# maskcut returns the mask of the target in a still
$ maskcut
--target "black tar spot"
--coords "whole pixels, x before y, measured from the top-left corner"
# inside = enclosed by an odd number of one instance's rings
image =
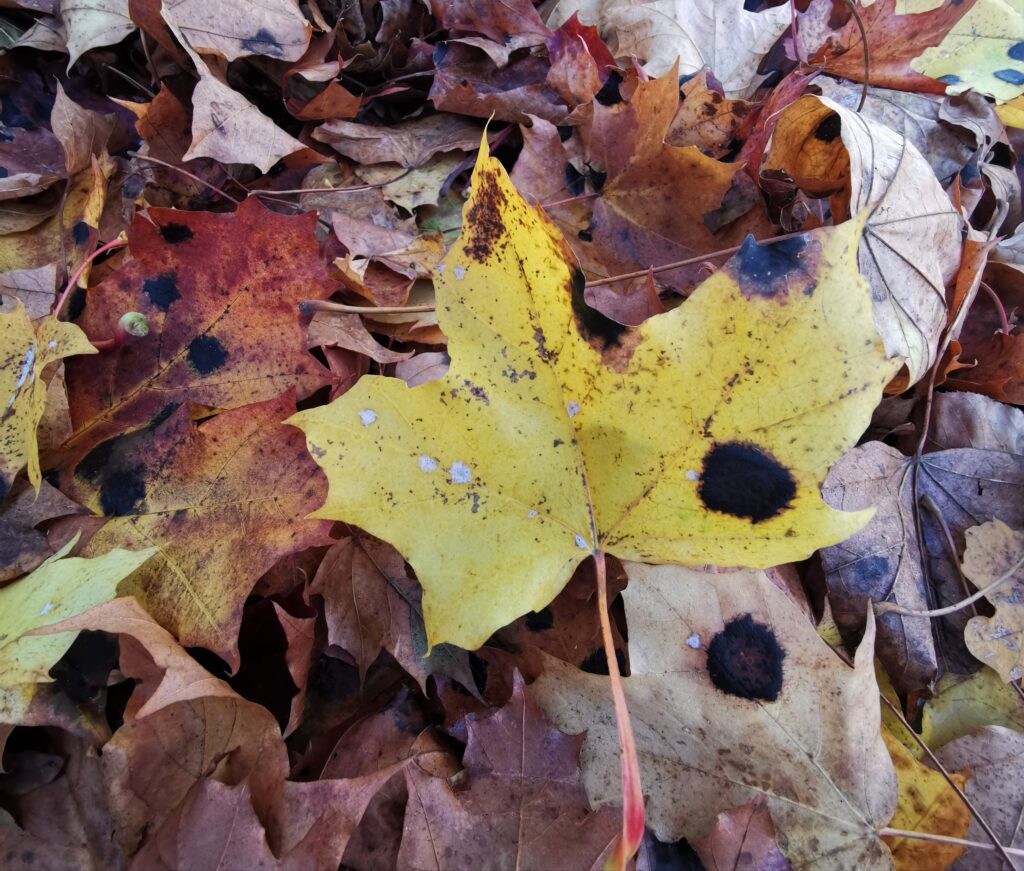
[[[143,291],[154,305],[162,311],[167,312],[171,305],[181,298],[176,281],[176,273],[172,271],[145,281],[143,287]]]
[[[256,54],[268,55],[280,57],[283,53],[281,47],[271,32],[264,28],[260,28],[254,36],[241,41],[242,50]]]
[[[137,465],[116,471],[106,477],[100,489],[100,506],[105,516],[126,516],[138,513],[146,497],[144,474],[145,470],[143,466]]]
[[[77,320],[84,310],[87,299],[87,294],[85,288],[78,286],[72,291],[67,304],[67,315],[69,320],[73,321]]]
[[[609,673],[607,661],[603,648],[599,648],[591,653],[579,666],[581,670],[592,674],[608,676]],[[625,658],[621,650],[616,649],[616,658],[620,674],[624,674],[626,669]]]
[[[833,141],[841,135],[842,122],[838,113],[832,113],[820,122],[815,130],[814,135],[815,139],[824,142],[829,143]]]
[[[75,475],[88,483],[95,484],[101,474],[109,465],[116,446],[128,436],[123,434],[111,438],[101,443],[91,450],[79,463],[75,469]]]
[[[585,176],[577,170],[571,163],[567,162],[565,167],[564,176],[565,176],[566,188],[571,196],[579,196],[583,194],[585,189]]]
[[[608,77],[601,89],[595,94],[594,99],[602,105],[607,106],[614,105],[623,101],[620,91],[620,87],[623,80],[620,74],[613,70]]]
[[[73,225],[71,233],[74,244],[79,245],[84,245],[90,239],[90,227],[85,221],[78,221]]]
[[[589,243],[593,241],[593,235],[591,231],[587,229],[578,231],[578,238],[582,241]]]
[[[549,607],[546,607],[539,611],[528,613],[525,617],[526,627],[533,632],[539,632],[551,629],[554,624],[553,615]]]
[[[782,689],[784,652],[770,628],[753,620],[749,613],[730,621],[723,630],[715,635],[708,647],[708,672],[713,684],[722,692],[749,700],[775,701]]]
[[[205,334],[196,337],[189,345],[187,356],[189,364],[202,376],[208,376],[219,370],[226,362],[229,356],[227,351],[216,337]]]
[[[699,492],[700,498],[708,509],[747,519],[756,523],[776,517],[789,507],[796,492],[796,484],[792,474],[769,453],[749,443],[729,442],[713,445],[705,457]]]
[[[155,413],[148,423],[147,428],[151,431],[156,429],[161,424],[167,420],[178,408],[181,403],[168,403]]]
[[[0,167],[0,179],[9,177],[9,171],[4,167]]]
[[[178,244],[193,238],[193,232],[187,225],[176,223],[168,223],[160,228],[160,235],[168,244]]]
[[[572,310],[579,331],[586,341],[599,340],[603,350],[619,345],[622,335],[628,328],[608,318],[587,304],[584,297],[585,285],[585,277],[579,269],[575,269],[572,276]]]
[[[774,296],[787,290],[789,276],[800,274],[805,285],[809,277],[799,257],[806,247],[806,240],[799,236],[773,243],[760,245],[752,237],[748,236],[734,259],[734,268],[742,291],[768,297]],[[813,291],[813,281],[810,286]]]

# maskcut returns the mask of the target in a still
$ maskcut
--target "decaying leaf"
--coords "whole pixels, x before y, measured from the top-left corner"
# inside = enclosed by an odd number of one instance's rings
[[[996,607],[993,617],[973,617],[965,628],[965,640],[970,651],[980,660],[997,671],[1005,682],[1014,681],[1024,676],[1024,655],[1018,640],[1024,632],[1024,616],[1020,602],[1024,594],[1024,534],[997,519],[968,529],[965,534],[966,542],[962,566],[965,574],[979,590],[993,584],[1000,578],[1009,575],[1005,583],[986,594],[986,598]]]
[[[909,141],[890,129],[826,98],[807,96],[798,100],[780,116],[764,170],[783,170],[805,193],[831,197],[832,212],[839,217],[870,210],[857,261],[872,287],[876,324],[889,352],[906,358],[911,383],[918,381],[934,362],[939,334],[946,324],[945,283],[953,277],[960,262],[961,220],[924,158]]]
[[[712,830],[705,837],[695,841],[695,848],[707,871],[722,871],[750,867],[762,871],[791,871],[792,867],[782,853],[776,840],[774,826],[764,798],[759,797],[742,806],[720,813]]]
[[[1024,700],[991,669],[986,667],[968,677],[947,676],[939,682],[934,697],[925,703],[922,713],[921,736],[931,749],[937,749],[980,728],[991,725],[1024,732]]]
[[[879,731],[879,703],[872,663],[873,624],[869,623],[852,669],[839,660],[782,592],[761,572],[712,574],[675,567],[626,564],[631,581],[624,594],[630,634],[631,676],[624,681],[648,804],[648,823],[660,840],[703,838],[715,825],[717,814],[764,796],[785,855],[794,868],[890,869],[892,859],[874,831],[889,821],[896,803],[896,777]],[[588,675],[548,658],[543,675],[530,687],[542,709],[562,731],[588,730],[582,758],[587,797],[596,806],[617,801],[620,795],[614,717],[607,678]]]
[[[329,406],[299,413],[292,421],[305,431],[310,450],[328,474],[331,490],[317,516],[348,520],[394,544],[412,564],[423,587],[428,639],[476,649],[496,628],[551,601],[586,554],[599,549],[622,557],[660,562],[776,564],[848,536],[867,520],[865,515],[841,515],[824,508],[817,490],[828,466],[861,432],[893,367],[884,357],[870,321],[869,302],[853,264],[860,225],[856,222],[766,248],[748,240],[740,253],[675,311],[647,320],[636,332],[585,317],[572,299],[581,289],[567,262],[565,246],[549,223],[518,196],[503,171],[482,145],[460,240],[449,254],[437,289],[439,322],[449,337],[452,367],[443,379],[410,390],[401,380],[367,377]]]
[[[568,736],[549,726],[518,675],[510,702],[488,717],[467,721],[468,741],[464,761],[468,783],[461,791],[454,791],[446,778],[433,777],[413,764],[405,770],[410,798],[398,868],[434,868],[438,852],[446,858],[443,864],[459,868],[484,867],[521,868],[602,869],[621,828],[615,810],[590,811],[579,775],[581,736]]]
[[[18,472],[27,466],[29,480],[38,492],[41,480],[36,432],[44,413],[47,393],[44,371],[49,364],[74,355],[91,355],[97,352],[79,327],[52,317],[45,318],[35,328],[29,319],[23,305],[19,299],[12,312],[0,312],[0,344],[4,350],[0,365],[0,391],[4,404],[0,422],[0,500],[9,491]]]
[[[115,596],[118,586],[157,552],[153,547],[135,551],[111,550],[93,559],[71,558],[66,556],[72,547],[70,543],[29,575],[0,589],[0,648],[3,664],[0,668],[0,684],[6,690],[20,684],[45,682],[51,679],[47,673],[74,641],[74,635],[65,632],[48,636],[29,635],[32,631],[77,615]]]

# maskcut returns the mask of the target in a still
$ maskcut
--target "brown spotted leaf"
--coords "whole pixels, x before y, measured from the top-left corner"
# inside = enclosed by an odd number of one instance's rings
[[[148,317],[150,330],[147,337],[106,353],[88,365],[68,365],[67,378],[75,434],[69,442],[78,456],[108,437],[144,424],[184,401],[221,410],[267,400],[295,386],[301,399],[328,381],[328,373],[306,350],[305,328],[297,311],[300,300],[327,297],[333,289],[317,251],[314,213],[289,218],[269,211],[253,197],[242,204],[234,215],[154,209],[136,218],[129,234],[129,259],[117,272],[87,292],[84,310],[76,321],[92,339],[109,338],[124,311],[140,311]]]

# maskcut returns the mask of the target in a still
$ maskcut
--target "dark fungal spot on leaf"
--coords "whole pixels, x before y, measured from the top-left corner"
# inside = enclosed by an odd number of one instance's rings
[[[620,91],[620,87],[623,81],[622,76],[613,69],[599,91],[595,94],[594,98],[600,105],[609,106],[622,102],[622,97]]]
[[[104,470],[108,468],[117,446],[129,438],[131,434],[121,434],[113,437],[101,443],[87,453],[75,468],[75,476],[91,484],[95,484]]]
[[[150,431],[154,430],[171,416],[179,407],[181,403],[173,402],[165,405],[157,412],[154,414],[147,425],[147,429]]]
[[[585,176],[577,170],[572,164],[567,162],[565,168],[565,176],[566,188],[570,196],[579,196],[583,194],[585,189]]]
[[[532,632],[540,632],[550,630],[554,624],[553,615],[549,606],[542,609],[542,610],[528,613],[525,617],[525,623],[527,628]]]
[[[961,80],[959,76],[953,74],[949,74],[940,77],[936,80],[944,84],[951,85],[958,84]]]
[[[139,464],[117,470],[106,476],[101,486],[99,499],[102,512],[107,516],[126,516],[138,513],[146,497],[144,474],[145,468]]]
[[[216,337],[205,334],[194,338],[188,347],[187,358],[189,363],[196,372],[205,377],[219,370],[226,362],[229,356],[227,351]]]
[[[193,238],[193,231],[186,225],[178,223],[168,223],[160,228],[159,232],[164,241],[170,244],[178,244]]]
[[[746,297],[757,296],[768,298],[781,297],[791,288],[812,295],[817,282],[804,266],[803,261],[808,245],[806,238],[799,236],[772,243],[759,244],[749,235],[729,265],[735,275],[741,290]]]
[[[621,338],[628,328],[608,318],[596,309],[588,305],[585,299],[585,277],[580,269],[574,269],[571,279],[571,304],[575,322],[579,333],[587,341],[594,345],[601,351],[620,344]]]
[[[785,653],[770,628],[754,621],[750,614],[745,614],[732,620],[713,637],[708,647],[707,669],[714,687],[725,693],[749,700],[775,701],[781,692],[783,681],[783,661]]]
[[[593,674],[607,676],[609,675],[608,665],[606,656],[603,647],[595,650],[580,663],[579,667],[582,671]],[[626,674],[626,665],[625,658],[622,651],[616,647],[616,659],[620,674]]]
[[[9,173],[6,167],[0,167],[0,179],[9,177]]]
[[[73,226],[71,232],[73,242],[77,245],[83,245],[89,241],[91,228],[85,221],[78,221]]]
[[[469,211],[466,227],[469,234],[464,248],[468,257],[481,263],[486,262],[491,257],[494,250],[505,234],[506,229],[501,216],[501,210],[506,204],[506,196],[499,186],[496,170],[486,170],[480,173],[477,189],[473,193],[473,204]]]
[[[768,452],[752,444],[744,442],[727,442],[713,445],[705,456],[698,493],[705,506],[711,510],[750,520],[757,523],[776,517],[789,507],[796,493],[796,483],[790,471]]]
[[[253,37],[247,38],[241,41],[241,46],[244,51],[255,54],[269,55],[279,57],[283,55],[282,49],[279,43],[271,32],[265,28],[260,28]]]
[[[84,310],[87,300],[86,288],[79,286],[74,289],[69,297],[67,305],[67,314],[68,320],[73,321],[77,320]]]
[[[153,305],[166,313],[172,304],[181,298],[177,285],[177,274],[173,272],[164,273],[155,278],[146,279],[143,285],[143,291]]]
[[[1018,61],[1024,61],[1024,42],[1018,42],[1010,47],[1007,54],[1010,59]]]
[[[578,231],[578,237],[581,241],[589,243],[593,241],[593,236],[591,231],[587,229],[582,230]]]
[[[842,124],[840,116],[836,113],[831,113],[819,123],[814,132],[814,138],[820,141],[828,143],[833,141],[841,135]]]
[[[1015,86],[1019,86],[1024,85],[1024,72],[1016,69],[1008,68],[995,71],[993,74],[995,78],[999,80]]]

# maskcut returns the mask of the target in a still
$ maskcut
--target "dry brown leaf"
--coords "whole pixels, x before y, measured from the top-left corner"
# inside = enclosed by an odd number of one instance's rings
[[[739,807],[724,811],[718,815],[714,828],[704,837],[694,842],[694,847],[707,871],[739,871],[744,868],[753,871],[792,871],[791,866],[780,849],[776,838],[774,825],[764,797],[758,797]]]
[[[266,55],[276,60],[297,61],[304,54],[313,29],[305,19],[296,0],[262,0],[253,4],[212,3],[207,0],[163,0],[162,9],[163,18],[182,33],[191,47],[202,53],[216,54],[230,61],[250,55]]]
[[[784,171],[807,194],[829,198],[836,221],[871,209],[859,254],[859,267],[872,286],[875,304],[875,321],[889,354],[905,357],[911,384],[919,380],[935,360],[939,335],[946,324],[945,285],[955,274],[960,261],[962,222],[924,158],[910,141],[887,127],[824,97],[805,96],[796,101],[779,119],[764,170]]]
[[[786,596],[761,572],[711,574],[677,567],[625,564],[631,581],[623,595],[629,628],[631,676],[623,680],[640,759],[642,787],[648,798],[648,824],[660,840],[703,838],[713,827],[718,813],[764,796],[788,860],[797,868],[890,869],[891,858],[874,831],[889,821],[896,802],[896,778],[880,733],[878,691],[873,672],[873,625],[870,620],[852,670],[840,661]],[[585,674],[549,657],[544,672],[532,688],[540,706],[562,731],[588,730],[583,759],[585,785],[592,805],[619,801],[618,750],[608,679]]]

